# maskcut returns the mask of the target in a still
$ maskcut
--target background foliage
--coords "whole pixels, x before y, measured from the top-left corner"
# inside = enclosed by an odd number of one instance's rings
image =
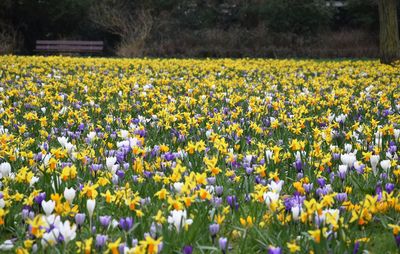
[[[240,57],[275,56],[279,57],[296,56],[355,56],[359,55],[373,56],[377,54],[378,34],[378,13],[375,0],[347,0],[344,7],[329,7],[326,0],[179,0],[150,0],[144,1],[130,0],[4,0],[0,2],[0,51],[28,54],[33,53],[36,39],[59,39],[104,40],[106,44],[106,54],[126,56],[181,56],[198,57],[217,56]]]

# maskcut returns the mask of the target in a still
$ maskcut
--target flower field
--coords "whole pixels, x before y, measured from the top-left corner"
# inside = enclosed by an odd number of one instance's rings
[[[4,56],[0,58],[0,252],[27,253],[250,253],[362,253],[365,249],[370,252],[395,253],[400,249],[400,176],[399,152],[400,118],[400,67],[382,65],[375,61],[264,60],[249,59],[237,60],[115,59],[55,57],[26,57]]]

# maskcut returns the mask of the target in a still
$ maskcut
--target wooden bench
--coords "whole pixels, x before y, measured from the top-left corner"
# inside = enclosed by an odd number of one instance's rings
[[[103,41],[81,41],[59,40],[36,40],[36,46],[35,51],[45,53],[79,53],[77,54],[86,53],[102,53],[104,45]]]

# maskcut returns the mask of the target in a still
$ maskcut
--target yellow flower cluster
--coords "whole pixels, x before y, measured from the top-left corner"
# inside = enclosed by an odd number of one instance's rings
[[[376,245],[374,237],[386,239],[385,248],[396,251],[400,245],[399,215],[400,211],[400,85],[399,66],[386,66],[374,61],[341,61],[234,59],[121,59],[2,56],[0,64],[0,251],[14,249],[17,253],[42,252],[54,247],[61,251],[88,253],[157,253],[221,251],[286,253],[343,252],[359,253]]]

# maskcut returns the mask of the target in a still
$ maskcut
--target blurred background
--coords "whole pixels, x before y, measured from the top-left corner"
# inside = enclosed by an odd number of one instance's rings
[[[201,0],[82,0],[0,0],[0,53],[34,54],[35,41],[44,39],[59,40],[102,40],[105,44],[104,55],[127,57],[257,57],[314,57],[318,58],[335,57],[379,57],[379,25],[378,6],[375,0],[352,0],[336,1],[314,0]]]

